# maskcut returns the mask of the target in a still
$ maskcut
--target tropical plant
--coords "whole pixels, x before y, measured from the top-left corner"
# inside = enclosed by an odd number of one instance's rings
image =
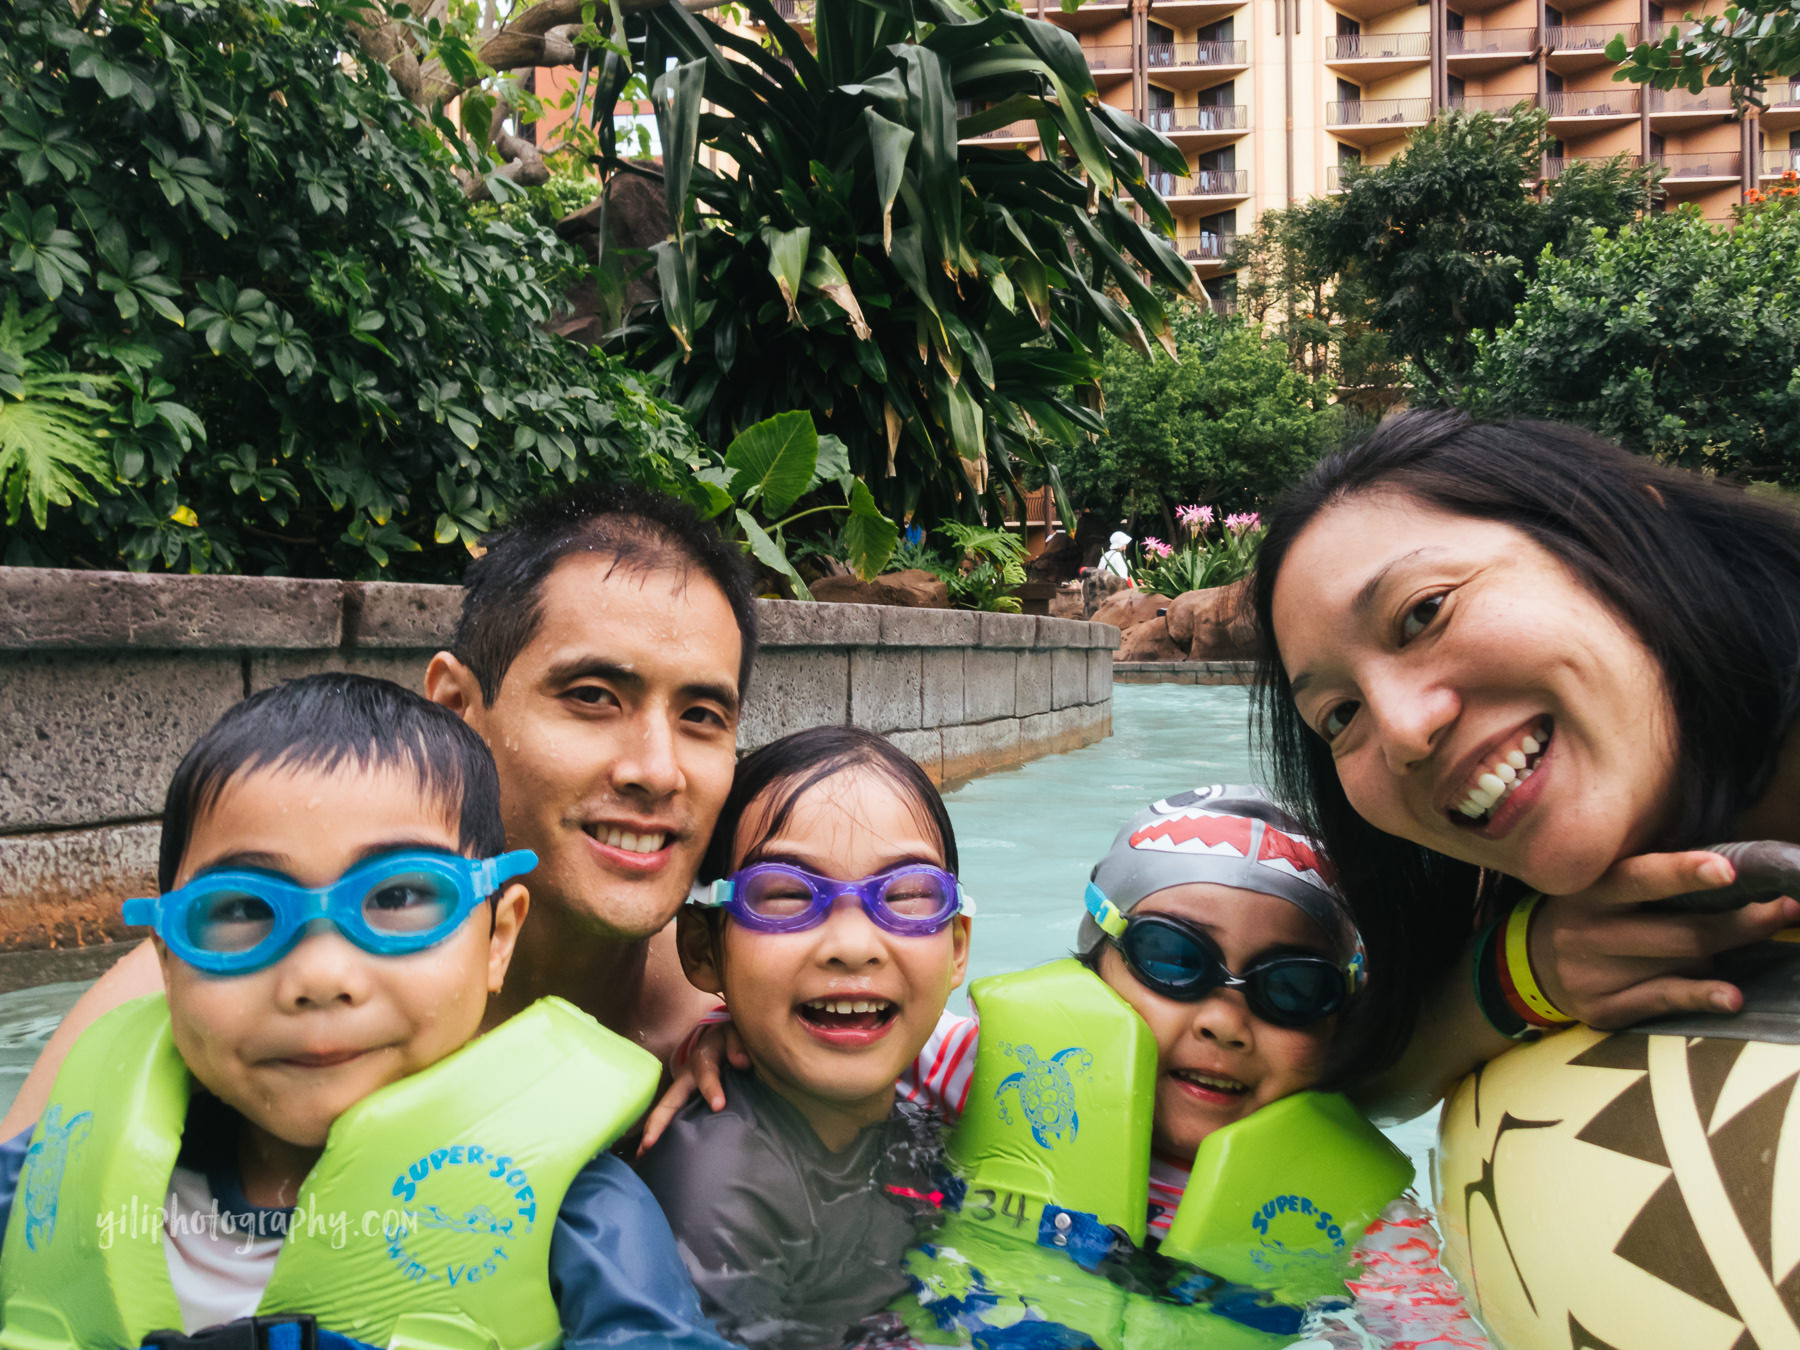
[[[110,405],[96,394],[113,383],[106,375],[85,376],[70,373],[44,351],[58,322],[48,305],[22,317],[16,295],[8,294],[0,314],[0,501],[4,502],[6,525],[15,527],[26,509],[39,531],[47,527],[49,506],[68,506],[76,499],[93,505],[92,484],[110,490],[111,460],[101,439]]]
[[[1665,90],[1680,88],[1699,94],[1705,86],[1728,86],[1738,107],[1761,106],[1769,79],[1800,76],[1800,10],[1789,0],[1731,0],[1720,13],[1698,16],[1687,14],[1690,24],[1681,29],[1671,24],[1659,40],[1629,46],[1620,33],[1606,47],[1607,59],[1624,64],[1613,76]]]
[[[484,219],[471,211],[444,143],[381,70],[358,72],[343,61],[360,8],[279,0],[198,0],[178,5],[8,0],[0,33],[0,243],[9,253],[0,293],[32,325],[31,391],[9,386],[8,419],[54,407],[69,436],[104,436],[78,454],[66,436],[56,457],[14,450],[7,490],[33,506],[31,526],[4,530],[8,562],[453,579],[474,542],[512,502],[556,484],[603,473],[694,491],[692,472],[708,463],[680,414],[614,362],[543,332],[553,301],[543,277],[569,254],[537,221]],[[101,466],[89,501],[57,466]]]
[[[713,444],[784,408],[808,408],[842,443],[884,510],[895,518],[974,519],[1021,463],[1055,477],[1050,447],[1071,445],[1101,424],[1080,393],[1095,377],[1103,332],[1142,348],[1167,330],[1159,290],[1192,291],[1191,271],[1166,241],[1173,219],[1144,177],[1143,158],[1180,174],[1184,159],[1167,140],[1100,101],[1073,35],[1014,12],[999,0],[905,0],[819,5],[814,48],[765,0],[744,0],[769,35],[769,49],[673,4],[631,19],[643,36],[642,70],[659,72],[654,88],[673,236],[655,248],[660,297],[623,335],[634,362],[654,367]],[[981,143],[984,133],[1026,119],[1035,122],[1044,158]],[[696,162],[699,145],[730,159],[729,172]]]
[[[1638,450],[1737,479],[1800,486],[1800,252],[1800,178],[1791,178],[1764,200],[1739,208],[1734,228],[1707,223],[1692,207],[1656,216],[1597,240],[1581,258],[1544,257],[1511,325],[1482,343],[1467,401],[1487,415],[1540,415],[1587,425]]]
[[[1172,597],[1187,591],[1208,589],[1236,582],[1251,573],[1266,529],[1261,525],[1259,512],[1220,515],[1213,506],[1195,504],[1176,508],[1177,524],[1184,537],[1179,543],[1170,544],[1149,536],[1140,544],[1138,564],[1132,569],[1135,582],[1145,590]]]
[[[1461,386],[1475,357],[1477,337],[1506,325],[1545,249],[1566,258],[1587,248],[1593,228],[1616,228],[1634,218],[1645,206],[1655,170],[1635,168],[1624,155],[1596,164],[1569,160],[1541,198],[1534,189],[1548,145],[1546,112],[1519,106],[1503,119],[1488,113],[1445,112],[1414,136],[1388,164],[1348,171],[1343,193],[1307,217],[1306,245],[1318,269],[1350,281],[1365,296],[1367,322],[1385,333],[1394,352],[1414,364],[1418,398],[1447,399]]]
[[[720,519],[728,534],[736,534],[749,555],[785,579],[797,598],[811,600],[810,591],[796,568],[786,532],[798,522],[825,513],[844,513],[835,533],[843,551],[838,556],[865,580],[880,572],[894,549],[899,528],[879,511],[865,483],[849,471],[846,449],[835,436],[819,436],[809,413],[793,410],[748,427],[728,446],[722,467],[700,469],[695,478],[707,498],[707,513]],[[842,493],[842,503],[817,500],[833,487]]]
[[[939,527],[962,558],[962,563],[943,573],[953,605],[966,609],[1019,613],[1022,605],[1012,591],[1026,581],[1025,563],[1028,555],[1022,539],[1006,530],[946,520]]]
[[[1339,412],[1328,404],[1331,386],[1311,381],[1290,366],[1285,342],[1241,321],[1214,315],[1203,307],[1183,305],[1172,316],[1177,361],[1150,360],[1117,342],[1107,350],[1103,372],[1104,432],[1096,438],[1061,453],[1061,471],[1070,495],[1087,511],[1115,520],[1148,518],[1169,535],[1175,532],[1174,506],[1184,500],[1210,499],[1245,510],[1271,497],[1311,464],[1338,424]]]

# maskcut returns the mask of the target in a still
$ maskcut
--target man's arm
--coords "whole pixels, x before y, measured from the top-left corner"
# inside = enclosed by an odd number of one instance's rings
[[[53,1034],[22,1084],[13,1105],[0,1122],[0,1139],[8,1139],[36,1122],[49,1098],[56,1075],[76,1038],[103,1014],[135,998],[162,991],[161,969],[152,942],[146,940],[114,964],[76,1003]]]

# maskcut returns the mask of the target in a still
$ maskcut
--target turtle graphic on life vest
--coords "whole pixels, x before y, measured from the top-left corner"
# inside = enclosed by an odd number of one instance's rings
[[[48,1245],[55,1233],[60,1189],[70,1148],[85,1139],[92,1125],[92,1114],[86,1110],[75,1115],[65,1124],[61,1121],[62,1105],[52,1104],[44,1116],[39,1137],[28,1149],[24,1166],[26,1177],[23,1197],[26,1209],[25,1236],[27,1247],[34,1251]]]
[[[1006,1076],[995,1090],[995,1098],[1001,1098],[1009,1088],[1017,1088],[1019,1100],[1036,1141],[1043,1148],[1050,1149],[1066,1135],[1072,1141],[1078,1134],[1079,1126],[1074,1087],[1069,1065],[1084,1075],[1092,1063],[1092,1054],[1078,1045],[1061,1050],[1048,1060],[1040,1059],[1031,1044],[1020,1043],[1015,1045],[1001,1045],[1003,1051],[1020,1062],[1024,1069]],[[1012,1123],[1004,1102],[999,1109],[1002,1121]]]

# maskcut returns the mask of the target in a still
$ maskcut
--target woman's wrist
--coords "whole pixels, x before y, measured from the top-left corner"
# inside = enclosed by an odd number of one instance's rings
[[[1485,1018],[1496,1032],[1513,1040],[1533,1039],[1545,1031],[1567,1025],[1577,1020],[1558,1009],[1539,984],[1531,965],[1528,939],[1532,921],[1544,897],[1534,893],[1515,905],[1509,913],[1480,930],[1473,951],[1473,975],[1476,1000]]]

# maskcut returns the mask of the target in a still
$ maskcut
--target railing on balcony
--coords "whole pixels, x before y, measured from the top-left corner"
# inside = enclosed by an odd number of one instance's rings
[[[1612,117],[1636,115],[1641,107],[1641,90],[1616,86],[1592,91],[1569,90],[1546,93],[1544,105],[1551,119],[1587,117]]]
[[[1344,181],[1349,167],[1343,164],[1331,164],[1326,167],[1326,187],[1328,192],[1337,192],[1344,190]]]
[[[1800,81],[1784,85],[1778,84],[1770,86],[1764,100],[1766,106],[1770,108],[1800,105]]]
[[[1660,164],[1666,169],[1665,181],[1710,178],[1740,178],[1742,171],[1742,155],[1735,151],[1719,151],[1665,154],[1652,157],[1652,162]]]
[[[1528,56],[1538,49],[1538,28],[1525,28],[1471,29],[1450,30],[1445,33],[1445,50],[1448,57],[1511,54]]]
[[[1196,42],[1152,43],[1145,45],[1145,64],[1151,69],[1187,66],[1208,66],[1239,65],[1247,63],[1247,41],[1200,41]]]
[[[1734,110],[1728,89],[1711,88],[1696,94],[1686,90],[1650,90],[1649,110],[1653,115],[1661,113],[1704,113],[1729,114]]]
[[[1166,172],[1151,173],[1148,178],[1151,187],[1165,198],[1201,196],[1223,196],[1244,195],[1248,193],[1249,170],[1197,169],[1180,178]]]
[[[810,23],[814,20],[815,0],[772,0],[773,6],[778,16],[790,23]]]
[[[1083,48],[1083,54],[1091,71],[1101,71],[1132,70],[1134,49],[1130,44],[1115,44]]]
[[[1428,58],[1431,53],[1431,38],[1428,32],[1397,32],[1387,33],[1335,35],[1328,38],[1327,60],[1334,61],[1369,59]]]
[[[1446,107],[1469,112],[1486,112],[1494,115],[1501,120],[1507,120],[1511,114],[1521,103],[1529,107],[1535,104],[1535,96],[1531,94],[1495,95],[1450,95]]]
[[[1790,172],[1800,174],[1800,146],[1782,150],[1764,151],[1760,173],[1761,178],[1779,178]]]
[[[1333,101],[1327,104],[1326,121],[1328,126],[1343,126],[1422,123],[1429,121],[1432,113],[1430,98],[1409,98],[1401,99]]]
[[[1545,159],[1544,177],[1551,180],[1561,177],[1569,165],[1580,163],[1607,163],[1613,156],[1580,156],[1568,157],[1552,156]],[[1633,166],[1641,161],[1637,154],[1623,156]]]
[[[1037,139],[1038,129],[1035,122],[1026,121],[1012,123],[977,134],[966,139],[979,140],[987,139],[1006,140],[1022,140]]]
[[[1615,36],[1622,35],[1628,46],[1635,46],[1639,40],[1640,25],[1634,23],[1625,25],[1563,25],[1547,27],[1544,31],[1544,45],[1551,53],[1601,52]]]
[[[1243,131],[1249,128],[1248,111],[1246,105],[1204,105],[1190,108],[1160,108],[1148,110],[1144,120],[1149,127],[1162,133]]]
[[[1200,231],[1193,233],[1178,233],[1175,240],[1176,248],[1187,260],[1195,262],[1222,261],[1230,254],[1235,244],[1236,236],[1230,232]]]

